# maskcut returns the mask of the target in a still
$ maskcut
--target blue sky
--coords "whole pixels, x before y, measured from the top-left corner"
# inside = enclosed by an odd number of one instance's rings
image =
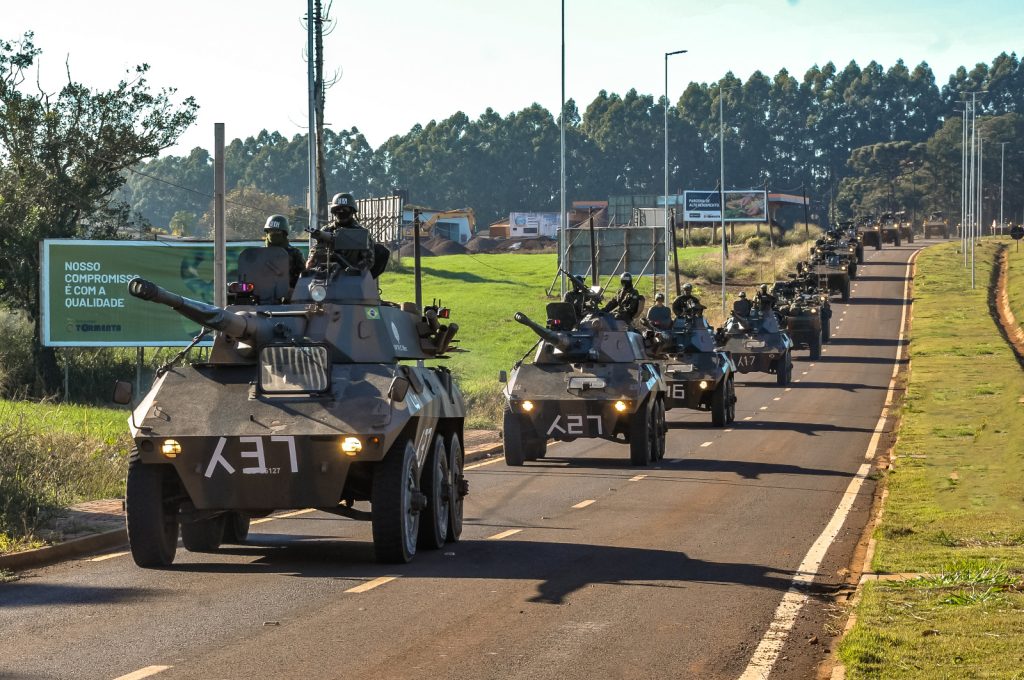
[[[730,70],[745,80],[757,68],[772,76],[783,66],[799,77],[812,64],[880,61],[886,68],[901,57],[910,67],[927,60],[942,85],[958,65],[988,62],[1001,51],[1024,53],[1024,2],[1003,0],[965,2],[910,0],[862,0],[856,3],[821,0],[632,1],[566,0],[567,94],[585,106],[601,89],[621,93],[631,88],[660,95],[664,88],[663,53],[681,48],[691,51],[670,61],[669,90],[673,101],[690,80],[711,81]],[[229,138],[256,134],[262,127],[291,135],[305,130],[304,0],[120,0],[4,2],[0,39],[12,39],[31,29],[44,53],[39,76],[45,89],[59,89],[67,59],[75,79],[96,86],[111,86],[130,66],[144,61],[152,66],[150,81],[196,97],[201,107],[199,121],[172,151],[180,154],[197,145],[212,148],[213,122],[225,122]],[[503,115],[536,102],[557,111],[560,95],[560,0],[517,0],[513,2],[390,0],[357,3],[335,0],[332,13],[338,24],[324,42],[328,71],[340,76],[326,98],[326,122],[338,128],[359,127],[374,146],[420,122],[443,118],[460,109],[475,118],[489,105]]]

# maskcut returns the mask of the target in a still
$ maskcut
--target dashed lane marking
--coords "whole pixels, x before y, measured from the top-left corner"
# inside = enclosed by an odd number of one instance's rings
[[[767,410],[768,407],[767,406],[764,406],[760,407],[760,410]]]
[[[774,396],[773,401],[777,401],[781,400],[781,397],[775,397]]]
[[[316,509],[308,508],[307,509],[299,510],[279,515],[275,515],[251,521],[251,525],[255,525],[281,519],[285,519],[311,513],[316,512]]]
[[[522,529],[510,529],[498,533],[488,537],[486,540],[500,540],[516,534],[522,532]]]
[[[699,446],[703,447],[707,447],[711,445],[712,445],[712,441],[705,441]]]
[[[628,480],[628,481],[633,482],[639,481],[647,477],[647,475],[645,474],[638,474]]]
[[[807,375],[808,373],[808,371],[804,371],[803,370],[802,375]]]
[[[399,576],[391,575],[376,578],[360,585],[348,589],[343,592],[348,593],[352,593],[354,594],[363,593],[388,583],[397,579]]]
[[[90,559],[89,561],[94,562],[99,562],[104,561],[115,558],[125,556],[131,554],[127,551],[122,551],[98,556]]]
[[[152,676],[169,669],[173,666],[152,665],[118,677],[113,680],[140,680]]]
[[[788,387],[783,391],[787,392],[791,391],[792,388]]]
[[[744,421],[748,421],[752,419],[752,416],[748,416],[743,418]]]
[[[734,431],[733,428],[728,428],[723,431],[727,433],[729,432],[733,432]]]
[[[580,509],[585,508],[595,503],[596,501],[592,499],[588,499],[580,502],[570,507],[574,509]]]

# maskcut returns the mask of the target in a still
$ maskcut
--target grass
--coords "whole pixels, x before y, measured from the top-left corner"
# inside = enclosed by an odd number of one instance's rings
[[[869,582],[857,610],[857,624],[839,647],[849,678],[898,678],[979,677],[1024,678],[1024,416],[1024,375],[989,314],[987,285],[995,260],[996,244],[988,241],[976,249],[978,287],[971,291],[956,242],[930,248],[917,257],[910,353],[912,370],[904,404],[894,467],[887,480],[889,493],[882,522],[877,529],[874,571],[931,575],[900,582]],[[1024,277],[1014,280],[1017,295],[1024,295]]]
[[[37,547],[51,539],[42,530],[48,520],[64,508],[81,501],[122,495],[128,453],[130,446],[125,411],[79,406],[0,401],[0,553]]]
[[[1018,252],[1018,242],[1011,242],[1007,250],[1008,266],[1008,299],[1010,307],[1019,325],[1024,324],[1024,251]]]

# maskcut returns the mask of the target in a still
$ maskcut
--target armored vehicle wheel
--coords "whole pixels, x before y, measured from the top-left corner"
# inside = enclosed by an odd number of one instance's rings
[[[851,291],[851,285],[849,280],[845,280],[843,284],[841,291],[841,298],[843,302],[849,302]]]
[[[880,237],[879,239],[875,244],[875,248],[876,250],[880,250],[882,249],[882,245]]]
[[[250,518],[247,514],[239,512],[228,512],[225,517],[224,529],[222,541],[222,544],[240,544],[245,542],[250,528]]]
[[[174,470],[168,465],[147,465],[138,460],[132,460],[129,465],[126,489],[126,522],[131,554],[137,566],[150,568],[169,566],[173,561],[176,551],[179,527],[177,503],[169,500],[167,490],[168,483],[167,476]]]
[[[521,419],[510,410],[505,410],[503,424],[503,443],[505,459],[508,466],[521,466],[524,461],[535,461],[539,458],[543,458],[546,454],[547,441],[536,436],[532,436],[525,431]]]
[[[820,359],[822,346],[822,336],[819,334],[812,338],[809,344],[809,358],[812,360]]]
[[[712,396],[711,410],[712,420],[712,424],[717,427],[723,427],[728,423],[729,399],[727,380],[723,379],[716,388]]]
[[[426,459],[420,482],[421,488],[427,499],[427,508],[420,518],[418,545],[426,549],[439,549],[444,545],[448,537],[451,491],[450,463],[444,437],[437,433],[434,439],[433,449]]]
[[[900,247],[901,245],[901,239],[899,235],[900,234],[898,234],[894,236],[893,242],[895,247]]]
[[[851,263],[848,268],[849,277],[852,279],[856,278],[857,272],[858,267],[856,263]]]
[[[653,400],[636,411],[630,419],[629,439],[631,464],[635,466],[647,466],[651,461],[655,446],[656,429]]]
[[[777,361],[777,371],[776,369],[777,385],[784,386],[788,384],[790,379],[791,363],[790,351],[786,351]]]
[[[421,511],[424,506],[424,499],[419,487],[415,449],[410,439],[399,439],[375,468],[371,493],[371,519],[373,539],[377,560],[386,563],[408,563],[415,554]]]
[[[913,232],[911,231],[909,235],[907,240],[909,244],[913,244],[914,242],[915,237]]]
[[[667,431],[666,418],[666,410],[664,400],[658,399],[656,403],[654,417],[655,432],[654,443],[656,448],[652,453],[652,462],[656,462],[664,459],[666,451],[666,435]]]
[[[464,477],[464,467],[465,457],[460,438],[457,433],[451,436],[447,449],[449,460],[449,473],[451,477],[448,526],[448,542],[457,542],[460,538],[463,526],[464,498],[468,491],[468,484]]]
[[[727,420],[727,424],[731,424],[735,422],[736,412],[736,401],[735,386],[732,378],[731,377],[727,379],[728,384],[727,393],[727,409],[728,415]]]
[[[856,255],[858,263],[862,263],[864,260],[864,250],[863,245],[858,245],[856,249]]]
[[[220,547],[225,531],[226,526],[225,522],[226,516],[222,514],[215,517],[182,523],[181,528],[182,541],[186,549],[192,552],[211,552],[216,550]]]

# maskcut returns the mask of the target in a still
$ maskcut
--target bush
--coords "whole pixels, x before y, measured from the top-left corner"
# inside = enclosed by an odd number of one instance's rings
[[[34,363],[32,359],[33,325],[24,313],[3,308],[0,308],[0,397],[23,397],[35,380]]]
[[[746,241],[747,248],[757,255],[760,255],[766,244],[764,240],[760,237],[755,236],[750,238]]]

